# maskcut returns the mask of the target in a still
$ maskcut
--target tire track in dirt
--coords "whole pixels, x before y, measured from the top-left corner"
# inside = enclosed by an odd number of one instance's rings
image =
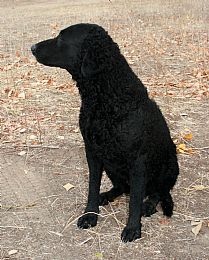
[[[59,154],[63,156],[62,151],[57,151],[55,156],[53,162],[49,160],[50,153],[42,151],[42,158],[38,160],[29,155],[27,162],[25,158],[16,155],[12,152],[3,150],[0,154],[0,182],[1,202],[2,208],[0,208],[0,259],[9,259],[8,252],[13,249],[19,251],[12,259],[22,259],[20,260],[31,259],[36,260],[55,259],[59,260],[66,259],[78,259],[76,260],[86,259],[87,254],[91,260],[91,252],[86,253],[86,249],[78,244],[77,238],[80,234],[74,223],[65,230],[65,226],[72,217],[73,221],[76,217],[73,213],[76,209],[76,193],[78,190],[71,193],[65,191],[62,186],[70,176],[61,173],[61,176],[55,174],[56,168],[54,164]],[[75,156],[81,153],[72,147]],[[70,152],[65,156],[69,158]],[[77,172],[74,172],[75,176],[77,176]],[[71,164],[71,160],[67,163]]]
[[[4,238],[3,247],[9,244],[14,248],[16,246],[28,251],[34,251],[34,244],[38,243],[48,236],[50,230],[55,230],[56,225],[60,225],[49,210],[50,205],[43,201],[43,198],[50,196],[45,188],[47,184],[46,179],[41,176],[40,172],[32,172],[25,164],[24,159],[14,156],[3,156],[0,160],[1,169],[0,182],[2,197],[2,206],[3,212],[1,220],[1,228],[3,232],[3,237]],[[36,248],[39,252],[43,250],[43,254],[48,249],[41,246]],[[31,244],[28,243],[28,239],[31,240]],[[28,248],[28,244],[33,247]]]

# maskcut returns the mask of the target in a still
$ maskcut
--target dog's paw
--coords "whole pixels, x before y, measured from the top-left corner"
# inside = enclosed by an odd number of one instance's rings
[[[99,197],[99,205],[102,206],[108,205],[109,202],[111,202],[110,198],[108,196],[108,192],[104,192],[100,194]]]
[[[139,225],[135,227],[130,227],[126,226],[123,231],[121,235],[121,239],[124,243],[133,241],[137,239],[141,238],[141,225]]]
[[[87,229],[91,227],[93,227],[97,225],[97,220],[98,216],[96,214],[92,213],[88,213],[84,215],[79,218],[77,224],[78,227],[83,229]]]

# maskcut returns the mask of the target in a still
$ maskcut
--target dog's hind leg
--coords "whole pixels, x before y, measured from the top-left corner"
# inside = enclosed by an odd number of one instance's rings
[[[170,193],[169,192],[165,194],[156,193],[148,196],[148,199],[144,201],[142,208],[142,216],[147,217],[149,217],[153,214],[157,212],[156,207],[159,202],[160,202],[163,212],[164,215],[168,217],[171,217],[173,213],[173,210],[174,204]]]
[[[116,198],[124,193],[129,193],[130,191],[130,186],[126,183],[124,179],[121,179],[117,177],[112,173],[108,171],[106,171],[107,174],[111,181],[113,186],[110,190],[106,192],[100,193],[99,198],[99,205],[102,206],[106,205],[110,202],[113,202],[115,198]]]
[[[124,193],[129,193],[129,187],[128,185],[125,187],[121,185],[119,186],[112,186],[114,187],[109,190],[109,191],[101,193],[99,196],[99,205],[102,206],[106,205],[110,202],[113,202],[115,198],[116,198]]]
[[[174,205],[173,200],[170,193],[169,192],[165,194],[156,193],[151,195],[150,194],[146,201],[144,201],[142,208],[142,216],[146,217],[150,217],[153,214],[157,212],[156,207],[158,203],[159,202],[160,202],[163,212],[164,215],[168,217],[171,217],[173,213],[173,207]]]
[[[147,199],[143,202],[142,211],[142,216],[149,217],[153,214],[157,212],[156,207],[160,200],[160,195],[159,193],[155,193],[150,195],[149,195]]]
[[[174,205],[173,200],[170,193],[166,193],[168,194],[163,194],[165,195],[161,196],[161,205],[163,212],[164,215],[168,217],[171,217],[173,213],[173,209]]]
[[[160,183],[162,184],[159,186],[160,198],[161,205],[163,212],[163,214],[168,217],[171,217],[173,213],[173,209],[174,205],[173,200],[171,196],[170,191],[172,189],[176,182],[178,174],[179,174],[179,169],[176,157],[172,157],[174,158],[170,158],[169,163],[169,167],[167,171],[165,177],[163,174]]]

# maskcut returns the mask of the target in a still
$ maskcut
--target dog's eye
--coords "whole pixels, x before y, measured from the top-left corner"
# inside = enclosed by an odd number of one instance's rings
[[[63,35],[60,34],[58,37],[59,40],[62,41],[63,41]]]
[[[57,43],[58,47],[60,47],[64,44],[64,40],[62,36],[60,34],[57,38]]]

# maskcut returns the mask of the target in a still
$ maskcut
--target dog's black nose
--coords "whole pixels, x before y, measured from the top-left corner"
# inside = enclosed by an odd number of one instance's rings
[[[36,48],[37,50],[36,44],[35,44],[31,46],[31,51],[33,54],[34,56],[36,53]]]

